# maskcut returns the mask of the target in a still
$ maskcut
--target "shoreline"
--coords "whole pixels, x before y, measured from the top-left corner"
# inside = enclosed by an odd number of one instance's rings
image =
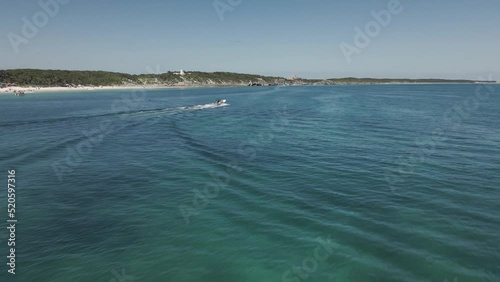
[[[97,86],[99,87],[91,86],[69,87],[37,87],[27,86],[23,87],[19,86],[13,86],[4,88],[0,88],[0,94],[11,94],[20,95],[43,93],[70,92],[93,91],[120,90],[131,90],[140,89],[149,90],[172,89],[210,88],[244,87],[252,87],[247,85],[217,85],[145,85],[141,86],[137,85],[125,86]],[[472,85],[482,84],[480,83],[400,83],[397,82],[393,83],[356,83],[334,84],[325,85],[319,84],[298,84],[284,85],[262,86],[253,86],[256,87],[271,87],[275,86],[279,87],[296,86],[345,86],[378,85],[434,85],[449,84]],[[499,84],[498,82],[496,83],[486,83],[489,84]]]
[[[162,89],[179,89],[198,88],[221,87],[238,87],[244,85],[149,85],[141,86],[135,85],[137,86],[102,86],[96,87],[92,86],[70,87],[50,87],[14,86],[4,88],[0,88],[0,94],[19,94],[19,91],[25,94],[49,93],[62,92],[70,92],[93,91],[120,90],[128,90],[143,89],[147,90]]]

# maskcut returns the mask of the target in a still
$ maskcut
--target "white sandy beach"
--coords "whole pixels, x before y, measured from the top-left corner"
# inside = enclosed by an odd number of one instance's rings
[[[107,90],[122,90],[145,89],[160,89],[179,88],[183,88],[204,87],[197,85],[173,85],[169,86],[165,85],[145,85],[143,86],[105,86],[93,87],[89,86],[73,87],[27,87],[13,86],[4,88],[0,88],[0,94],[12,94],[20,93],[28,94],[37,93],[60,92],[86,91]]]
[[[85,91],[113,90],[123,90],[146,89],[158,89],[189,88],[212,87],[220,87],[243,86],[247,85],[183,85],[156,85],[148,84],[149,85],[113,86],[102,86],[94,87],[90,86],[68,87],[25,87],[15,86],[0,88],[0,94],[11,94],[22,93],[26,94],[41,93],[64,92]],[[381,85],[402,84],[441,84],[439,83],[381,83]],[[495,83],[498,84],[499,82]]]

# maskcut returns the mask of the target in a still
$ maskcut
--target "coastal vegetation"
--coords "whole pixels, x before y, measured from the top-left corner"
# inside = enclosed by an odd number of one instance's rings
[[[401,83],[473,83],[476,82],[471,80],[467,80],[453,79],[455,80],[447,79],[401,79],[379,78],[381,79],[375,78],[360,78],[348,77],[346,78],[339,78],[320,80],[305,80],[306,82],[314,84],[322,84],[326,85],[333,84],[378,84]],[[483,81],[486,82],[494,82],[492,81]]]
[[[351,77],[345,78],[319,79],[303,79],[295,77],[287,79],[282,77],[277,77],[226,72],[201,72],[197,71],[175,72],[170,71],[165,73],[157,74],[131,74],[103,71],[81,71],[59,70],[24,69],[11,69],[7,70],[0,70],[0,83],[12,85],[44,87],[57,86],[67,87],[86,86],[117,86],[158,85],[173,86],[177,85],[194,86],[198,85],[215,86],[244,85],[256,86],[277,85],[325,85],[348,84],[373,84],[396,83],[473,83],[476,81],[468,80],[421,79],[395,79],[355,78]]]
[[[0,70],[0,82],[19,85],[20,86],[37,86],[41,87],[50,86],[75,86],[79,85],[90,86],[115,86],[138,85],[177,85],[181,84],[188,85],[246,85],[252,82],[259,82],[262,84],[274,84],[279,77],[275,77],[247,74],[224,72],[206,72],[188,71],[183,74],[169,71],[161,74],[140,74],[138,75],[114,72],[100,71],[80,71],[58,70],[22,69],[13,69],[11,70]]]

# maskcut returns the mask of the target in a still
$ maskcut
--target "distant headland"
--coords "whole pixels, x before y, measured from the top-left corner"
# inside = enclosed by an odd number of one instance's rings
[[[43,91],[61,91],[107,89],[144,88],[206,87],[245,86],[277,86],[300,85],[352,85],[377,84],[456,83],[496,83],[492,81],[454,80],[440,79],[397,79],[385,78],[381,79],[371,78],[355,78],[305,79],[295,76],[289,78],[227,72],[216,72],[182,71],[175,72],[171,71],[159,74],[140,74],[136,75],[123,73],[102,71],[83,71],[28,69],[9,69],[0,71],[0,92],[22,94],[26,92]]]

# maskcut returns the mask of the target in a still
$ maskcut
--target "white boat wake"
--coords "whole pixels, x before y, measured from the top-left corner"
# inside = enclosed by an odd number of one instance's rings
[[[219,103],[213,103],[191,106],[185,106],[169,108],[157,109],[150,109],[140,110],[132,112],[116,113],[124,117],[130,117],[144,119],[156,119],[168,115],[173,115],[181,113],[206,109],[212,109],[221,107],[225,107],[230,105],[223,100]]]
[[[180,110],[194,110],[209,109],[223,107],[231,105],[225,102],[227,101],[223,99],[221,103],[212,103],[200,105],[192,106],[181,107],[177,108]]]

